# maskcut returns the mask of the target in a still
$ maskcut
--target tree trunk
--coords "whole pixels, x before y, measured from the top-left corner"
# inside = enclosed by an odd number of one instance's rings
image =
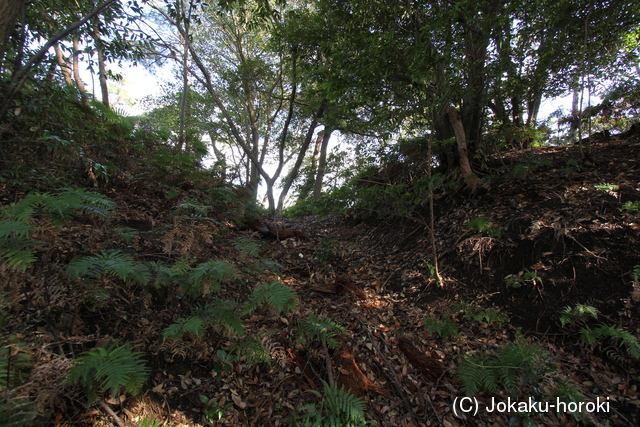
[[[317,173],[314,185],[313,196],[315,198],[320,198],[323,185],[323,181],[326,168],[327,158],[327,153],[328,145],[333,129],[325,127],[324,133],[322,141],[319,160],[318,165]]]
[[[101,91],[102,98],[102,102],[106,107],[110,107],[109,100],[109,96],[107,80],[107,74],[105,61],[103,44],[100,35],[98,26],[94,24],[94,37],[96,48],[98,60],[99,74],[99,80]]]
[[[286,178],[283,187],[282,191],[279,197],[277,209],[277,216],[281,215],[286,197],[293,183],[297,177],[305,155],[310,144],[317,124],[318,119],[322,117],[327,101],[324,100],[319,110],[313,118],[297,157],[296,162]]]
[[[71,77],[72,71],[70,66],[67,60],[64,56],[59,44],[57,42],[54,46],[57,61],[61,71],[66,84],[71,87],[75,86],[73,81]]]
[[[16,22],[22,6],[23,0],[0,0],[0,72],[4,71],[3,65],[6,52],[8,51],[9,39],[15,28]]]
[[[31,69],[42,61],[49,50],[57,42],[61,40],[82,26],[86,24],[89,20],[98,15],[115,2],[117,0],[106,0],[95,7],[91,12],[81,19],[73,23],[63,30],[48,39],[44,46],[28,60],[26,64],[18,69],[13,73],[11,82],[2,96],[2,103],[0,106],[0,120],[5,117],[11,107],[13,101],[28,79]]]
[[[463,124],[457,109],[450,105],[447,109],[447,114],[453,127],[456,138],[459,160],[463,178],[467,181],[468,185],[473,188],[477,185],[477,178],[473,176],[473,172],[469,161],[468,154],[465,132]]]
[[[79,39],[76,33],[73,37],[73,68],[75,83],[78,89],[83,105],[89,106],[89,103],[85,87],[80,75],[79,68],[79,54],[80,56],[79,47]]]
[[[184,149],[189,150],[186,134],[186,118],[189,113],[188,90],[189,92],[189,65],[190,21],[190,6],[188,13],[184,8],[184,2],[179,2],[182,14],[186,17],[184,29],[185,31],[185,35],[180,34],[183,44],[182,71],[183,73],[183,88],[180,107],[179,128],[178,146],[181,151]]]
[[[570,126],[570,144],[576,144],[580,127],[580,121],[581,121],[579,104],[580,98],[580,92],[579,83],[577,78],[575,78],[572,87],[573,91],[572,104]]]

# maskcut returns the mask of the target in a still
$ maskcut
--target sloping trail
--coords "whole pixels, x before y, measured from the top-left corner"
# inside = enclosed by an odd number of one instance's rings
[[[126,248],[145,261],[178,259],[186,254],[200,262],[212,259],[242,264],[234,243],[239,238],[262,240],[260,234],[224,220],[193,221],[176,212],[175,201],[144,180],[109,189],[109,195],[119,207],[107,222],[81,218],[50,234],[52,263],[35,266],[34,272],[9,278],[16,284],[16,309],[31,320],[24,332],[35,344],[38,363],[23,390],[51,409],[51,418],[72,419],[86,426],[112,425],[108,415],[83,406],[80,393],[60,385],[74,356],[110,337],[131,343],[143,352],[153,372],[144,394],[106,403],[131,425],[145,416],[159,416],[169,426],[205,425],[201,394],[217,404],[222,416],[217,425],[289,426],[291,415],[305,404],[319,402],[309,389],[320,388],[323,380],[345,385],[364,398],[368,420],[376,426],[461,425],[506,425],[514,414],[482,412],[476,416],[454,414],[454,401],[465,394],[457,375],[460,364],[473,354],[495,354],[514,341],[535,342],[546,351],[555,370],[543,377],[540,388],[547,397],[561,379],[590,401],[607,396],[613,399],[609,413],[589,415],[583,423],[609,421],[613,426],[639,424],[638,364],[618,342],[581,344],[577,330],[561,328],[558,318],[562,308],[578,303],[595,306],[600,312],[599,322],[619,327],[637,337],[640,330],[640,285],[631,283],[634,266],[640,265],[640,220],[637,210],[625,209],[626,202],[640,202],[640,141],[636,137],[601,142],[594,147],[595,166],[574,164],[578,148],[548,148],[506,155],[489,166],[513,172],[486,182],[476,193],[446,190],[436,194],[436,248],[440,258],[443,287],[430,278],[430,242],[426,228],[418,221],[374,218],[314,217],[288,219],[269,225],[302,231],[309,239],[265,240],[259,257],[281,263],[285,270],[257,279],[248,274],[223,287],[221,297],[244,302],[256,280],[280,280],[296,291],[300,302],[294,314],[281,316],[260,309],[243,320],[249,334],[263,335],[272,363],[223,363],[217,351],[234,342],[218,334],[163,343],[163,330],[180,318],[189,316],[197,302],[181,297],[179,288],[156,300],[149,293],[116,280],[108,280],[109,299],[94,297],[86,290],[79,295],[64,276],[64,267],[72,258],[106,248]],[[300,342],[296,329],[311,316],[326,318],[345,328],[336,350],[328,350],[316,341]],[[531,415],[535,424],[576,425],[576,419],[568,413]],[[507,400],[505,391],[478,395],[482,403],[492,398]],[[136,236],[128,240],[114,232],[120,227],[134,229]],[[520,398],[536,390],[524,384]],[[475,221],[484,227],[468,228]]]
[[[335,217],[320,219],[314,217],[284,220],[278,226],[300,230],[312,238],[311,242],[283,242],[273,245],[269,256],[285,265],[284,279],[301,297],[300,316],[324,315],[347,328],[348,349],[367,378],[391,393],[386,396],[371,390],[366,394],[370,417],[382,425],[417,425],[421,423],[485,425],[508,422],[507,414],[486,413],[474,419],[452,416],[455,397],[465,396],[455,371],[466,354],[495,351],[520,337],[518,328],[541,344],[560,365],[553,377],[581,379],[574,383],[588,400],[615,395],[616,405],[604,418],[617,425],[633,425],[639,413],[637,362],[618,351],[585,348],[571,331],[561,328],[559,318],[564,307],[587,303],[599,309],[601,322],[611,324],[636,334],[640,331],[637,314],[639,309],[630,273],[640,262],[640,225],[637,211],[625,209],[626,204],[640,201],[640,145],[637,137],[623,140],[613,139],[594,146],[596,165],[582,166],[571,161],[577,157],[577,147],[543,149],[500,160],[523,173],[491,182],[476,194],[454,195],[436,209],[436,232],[444,282],[441,288],[429,275],[430,242],[424,226],[416,222],[368,220],[359,223]],[[442,338],[425,330],[424,318],[453,319],[459,327],[459,335]],[[487,218],[494,233],[467,228],[478,217]],[[495,310],[510,321],[494,322],[476,315],[484,310]],[[562,425],[568,414],[545,414],[544,422]],[[321,363],[305,353],[307,363]],[[341,370],[347,376],[356,374]]]

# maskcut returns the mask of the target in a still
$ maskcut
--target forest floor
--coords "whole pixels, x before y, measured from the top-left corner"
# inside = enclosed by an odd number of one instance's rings
[[[263,240],[259,233],[218,217],[213,240],[166,211],[173,203],[149,185],[112,186],[105,194],[118,204],[113,218],[107,222],[75,221],[58,230],[48,263],[24,274],[1,270],[4,281],[27,283],[11,297],[10,311],[23,320],[22,341],[30,343],[34,366],[20,393],[38,401],[42,425],[140,425],[151,417],[167,426],[209,425],[200,395],[216,402],[220,417],[215,425],[272,426],[292,425],[293,414],[306,404],[318,403],[316,395],[305,390],[322,390],[322,380],[347,386],[364,399],[367,419],[376,426],[640,425],[640,366],[624,336],[600,336],[592,343],[582,341],[580,328],[608,325],[640,337],[640,278],[633,274],[640,264],[640,212],[631,203],[640,201],[640,139],[635,135],[625,139],[612,138],[593,144],[593,164],[578,164],[578,147],[551,147],[511,152],[493,160],[490,169],[505,166],[510,173],[484,179],[477,191],[453,190],[438,194],[435,204],[435,239],[442,282],[433,278],[431,239],[423,219],[348,218],[332,215],[285,219],[268,225],[302,231],[307,239]],[[298,306],[292,314],[276,315],[264,309],[243,319],[248,334],[267,330],[263,343],[270,353],[271,363],[249,364],[240,359],[222,368],[215,356],[228,340],[218,334],[163,342],[162,331],[179,318],[187,316],[194,304],[176,290],[161,301],[124,284],[110,283],[111,297],[101,305],[78,297],[60,279],[64,259],[119,244],[109,233],[117,227],[130,227],[139,233],[127,243],[142,260],[168,259],[183,249],[196,259],[212,258],[241,262],[233,242],[242,237],[262,241],[259,256],[282,264],[281,271],[268,273],[267,280],[280,280],[297,292]],[[141,394],[114,400],[105,395],[101,404],[86,409],[82,393],[63,382],[72,357],[109,337],[133,343],[151,367],[151,376]],[[512,367],[519,384],[505,384],[497,377],[497,390],[477,393],[478,414],[462,414],[459,404],[466,391],[458,368],[466,361],[492,361],[490,372],[504,372],[502,348],[519,350],[521,365]],[[511,412],[487,411],[494,402],[526,401],[530,398],[552,400],[557,396],[572,402],[607,402],[606,409],[599,412],[558,410]],[[312,315],[326,317],[345,328],[337,349],[296,339],[296,324]],[[579,304],[596,308],[598,318],[562,326],[560,319],[564,309]],[[186,231],[170,241],[156,237],[154,231],[171,224]],[[250,288],[225,286],[220,296],[242,300]]]

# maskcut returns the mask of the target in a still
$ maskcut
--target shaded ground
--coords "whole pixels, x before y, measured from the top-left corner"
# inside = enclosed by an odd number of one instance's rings
[[[199,261],[214,258],[246,265],[232,243],[241,237],[261,240],[258,232],[241,228],[224,216],[203,224],[185,219],[163,193],[141,183],[114,188],[108,195],[117,203],[116,217],[108,222],[78,219],[58,232],[48,263],[21,275],[3,269],[3,280],[21,285],[10,288],[13,313],[24,319],[20,336],[32,343],[35,366],[20,393],[38,401],[42,412],[38,419],[43,425],[111,425],[116,418],[102,406],[84,407],[82,392],[61,383],[72,358],[110,336],[136,345],[148,361],[153,373],[142,394],[117,401],[103,400],[124,425],[140,425],[141,419],[153,417],[165,425],[207,425],[201,394],[216,402],[222,415],[216,425],[290,425],[294,413],[305,404],[317,402],[313,394],[304,392],[332,378],[362,394],[372,426],[462,425],[542,425],[639,424],[638,364],[620,340],[610,339],[587,345],[580,340],[578,326],[561,326],[559,318],[563,308],[583,304],[595,307],[600,313],[592,328],[603,322],[639,336],[638,290],[632,272],[640,263],[640,221],[638,210],[624,209],[625,203],[640,201],[640,144],[637,137],[621,141],[613,139],[593,146],[594,165],[577,165],[577,147],[543,149],[512,153],[494,161],[495,174],[505,164],[510,174],[486,178],[477,192],[452,191],[438,195],[436,206],[436,242],[443,284],[436,283],[430,272],[431,241],[424,226],[416,222],[368,219],[358,222],[336,216],[289,219],[269,225],[302,231],[309,239],[265,240],[259,256],[278,262],[285,268],[280,273],[268,272],[266,280],[281,280],[298,294],[299,306],[293,314],[281,317],[262,310],[244,319],[248,332],[271,331],[262,343],[270,352],[271,364],[221,363],[215,354],[229,340],[220,334],[163,343],[162,330],[194,308],[177,287],[162,295],[115,282],[106,284],[111,290],[109,299],[96,304],[96,295],[78,291],[60,279],[63,266],[73,254],[94,252],[103,247],[129,247],[144,261],[171,260],[186,252]],[[454,413],[455,399],[466,394],[456,373],[462,361],[476,354],[494,354],[512,341],[537,343],[554,369],[543,369],[537,384],[522,383],[515,398],[524,399],[537,393],[550,398],[561,383],[569,386],[588,401],[610,398],[607,413],[573,415],[562,411],[516,415],[483,411],[474,416]],[[338,350],[328,352],[317,342],[303,343],[295,337],[296,324],[312,315],[325,316],[346,329]],[[220,296],[242,300],[259,278],[243,270],[235,284],[223,287]],[[450,336],[425,327],[425,318],[454,321],[458,332]],[[480,402],[507,401],[508,393],[502,388],[492,393],[479,393]],[[125,226],[136,231],[129,241],[112,231]]]

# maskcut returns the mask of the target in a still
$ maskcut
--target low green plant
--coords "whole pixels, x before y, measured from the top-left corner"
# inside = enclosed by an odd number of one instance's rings
[[[345,331],[344,327],[337,324],[328,318],[312,315],[308,319],[301,321],[298,325],[298,335],[304,340],[311,340],[318,339],[322,344],[334,349],[338,348],[340,344],[336,337]]]
[[[246,237],[238,237],[233,241],[233,245],[235,249],[239,252],[241,260],[242,259],[258,256],[261,248],[261,245],[254,239]]]
[[[356,397],[342,386],[341,388],[333,387],[329,386],[326,382],[323,382],[323,391],[307,390],[321,399],[320,404],[312,404],[304,405],[300,410],[302,413],[300,422],[294,421],[294,426],[315,427],[357,427],[366,426],[367,422],[365,416],[365,406],[362,399]]]
[[[587,322],[589,318],[597,319],[598,315],[598,311],[595,307],[587,305],[579,304],[574,305],[576,306],[565,306],[561,313],[560,320],[562,327],[569,325],[575,325],[579,323],[583,324]]]
[[[492,226],[492,222],[489,218],[483,217],[477,217],[468,223],[467,228],[471,230],[482,232],[486,232],[490,237],[495,238],[500,238],[504,229],[501,227],[496,227]]]
[[[458,367],[457,374],[467,395],[471,396],[482,393],[494,394],[498,392],[501,387],[513,397],[518,396],[528,385],[534,390],[538,390],[545,374],[551,371],[552,365],[548,363],[549,355],[540,345],[533,341],[524,338],[520,338],[503,347],[496,353],[492,355],[487,355],[479,353],[465,357]]]
[[[626,201],[619,210],[622,212],[622,211],[637,212],[640,208],[640,201]]]
[[[582,168],[579,161],[575,159],[568,159],[566,163],[566,168],[558,169],[568,175],[580,172]]]
[[[446,318],[441,321],[430,317],[428,317],[423,320],[424,327],[432,333],[436,333],[444,342],[449,336],[459,337],[459,328],[457,323],[454,319],[450,318]]]
[[[484,321],[490,324],[496,323],[500,324],[504,322],[508,321],[508,316],[505,314],[494,308],[490,308],[481,310],[475,305],[462,303],[458,303],[454,308],[457,310],[463,310],[465,319],[470,320],[474,320],[480,322]]]
[[[467,224],[467,229],[483,232],[490,228],[491,226],[491,221],[489,218],[485,217],[476,217]]]
[[[142,359],[143,353],[132,351],[125,346],[119,346],[117,341],[112,341],[85,352],[75,359],[68,377],[70,383],[80,385],[86,389],[89,405],[95,400],[99,391],[110,391],[112,396],[118,397],[123,389],[133,395],[138,393],[148,378],[150,371]]]
[[[517,275],[510,275],[506,277],[505,281],[507,287],[518,288],[522,286],[526,283],[530,283],[535,286],[537,284],[542,285],[542,280],[536,271],[523,270]]]
[[[598,341],[606,339],[619,343],[619,346],[626,348],[628,355],[636,359],[640,358],[640,344],[635,336],[629,332],[614,326],[602,324],[601,325],[593,329],[585,327],[580,330],[580,335],[581,341],[587,344],[593,344]]]
[[[202,402],[205,406],[203,412],[205,417],[210,423],[215,425],[215,423],[221,419],[224,414],[226,409],[232,404],[229,403],[221,407],[217,401],[212,399],[202,393],[199,397]]]
[[[263,282],[255,288],[243,307],[243,312],[248,313],[259,307],[267,306],[278,313],[285,313],[293,311],[297,306],[297,298],[295,292],[290,288],[280,282],[275,281],[273,282]]]
[[[610,192],[615,191],[619,189],[619,186],[616,184],[612,184],[605,183],[601,184],[597,184],[593,187],[598,190],[606,192]]]
[[[571,385],[565,380],[558,380],[556,386],[552,392],[553,399],[567,404],[585,402],[586,400],[583,394],[575,387]],[[584,423],[588,421],[587,417],[582,412],[572,412],[572,415],[577,422]],[[558,415],[564,415],[559,413],[558,413]]]
[[[145,285],[149,283],[151,279],[151,274],[148,267],[145,264],[135,261],[131,255],[118,251],[107,252],[103,251],[98,254],[75,258],[67,265],[67,274],[71,277],[99,277],[108,274],[118,277],[128,283],[139,285]]]
[[[30,358],[23,345],[14,342],[10,342],[0,346],[0,391],[12,386],[14,386],[23,380],[27,374],[28,369],[31,367],[31,363]]]
[[[96,214],[104,217],[108,216],[115,206],[114,203],[100,195],[82,190],[64,189],[57,194],[47,193],[31,193],[21,200],[6,207],[0,211],[0,258],[8,267],[24,271],[36,260],[35,251],[31,247],[45,243],[31,238],[31,234],[36,230],[31,224],[32,217],[41,216],[47,218],[57,226],[61,226],[75,214],[81,212]]]
[[[334,239],[325,239],[320,242],[314,254],[315,259],[321,262],[327,262],[335,258],[336,256],[335,250],[338,246]]]
[[[137,424],[137,427],[161,427],[163,424],[163,422],[155,419],[156,418],[152,416],[150,417],[145,417],[139,420]]]

